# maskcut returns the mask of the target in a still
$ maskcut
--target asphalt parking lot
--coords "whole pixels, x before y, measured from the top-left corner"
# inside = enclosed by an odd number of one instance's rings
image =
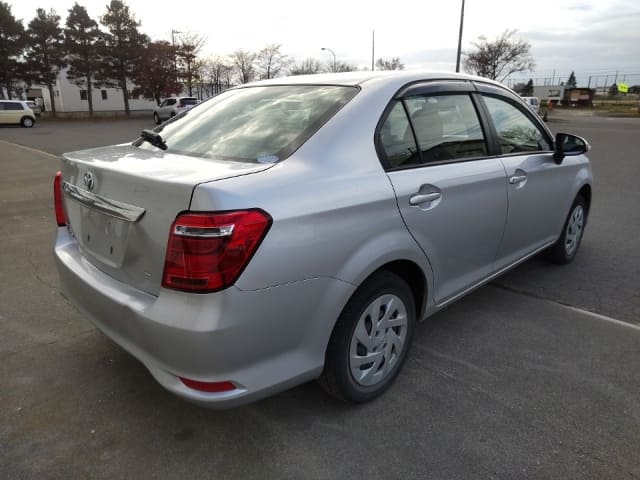
[[[60,152],[129,140],[142,128],[153,126],[148,120],[41,122],[32,129],[0,127],[0,239],[0,375],[0,479],[55,478],[431,478],[440,479],[507,478],[631,479],[640,477],[640,287],[640,225],[638,177],[640,173],[640,120],[559,115],[550,125],[552,129],[585,135],[591,143],[595,184],[592,209],[582,249],[573,265],[554,267],[536,257],[419,325],[409,361],[392,389],[384,397],[364,406],[346,406],[327,397],[313,382],[246,407],[222,412],[205,410],[180,401],[159,387],[140,363],[99,333],[58,293],[51,252],[55,226],[51,195],[53,177]]]

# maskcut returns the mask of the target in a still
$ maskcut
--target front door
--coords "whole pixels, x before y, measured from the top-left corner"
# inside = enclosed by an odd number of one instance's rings
[[[533,113],[526,110],[526,106],[505,97],[483,94],[482,97],[495,131],[501,160],[506,172],[506,187],[508,194],[508,213],[505,234],[496,259],[496,270],[502,269],[538,249],[554,241],[560,232],[566,212],[566,185],[570,184],[563,176],[562,168],[556,164],[553,158],[551,139],[532,117]]]

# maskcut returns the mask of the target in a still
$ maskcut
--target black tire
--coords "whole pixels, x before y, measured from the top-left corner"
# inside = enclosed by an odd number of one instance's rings
[[[392,383],[400,371],[409,351],[416,322],[415,301],[411,289],[402,278],[390,272],[380,271],[365,281],[353,295],[343,310],[333,330],[326,353],[324,370],[319,380],[320,385],[331,395],[342,400],[359,403],[372,400],[382,394]],[[350,355],[353,340],[357,355],[361,355],[361,348],[365,349],[363,356],[369,354],[368,348],[357,340],[356,328],[361,320],[367,325],[368,311],[376,299],[388,299],[393,297],[390,313],[391,322],[406,317],[406,326],[388,327],[383,334],[371,323],[371,335],[378,344],[371,349],[373,354],[385,357],[381,362],[362,365],[355,371],[371,378],[379,375],[379,380],[374,385],[363,385],[353,376]],[[398,353],[394,342],[387,339],[401,337],[404,328],[404,340]],[[392,365],[388,371],[382,370],[388,354],[390,360],[388,365]],[[380,314],[384,316],[387,306],[380,304]],[[397,312],[406,311],[406,316]],[[394,345],[387,347],[390,342]]]
[[[154,112],[153,116],[155,124],[159,125],[161,122],[161,121],[157,112]]]
[[[588,211],[588,206],[586,200],[582,195],[578,195],[572,204],[561,234],[559,238],[546,252],[547,259],[553,263],[561,265],[570,263],[575,257],[579,249],[583,236],[587,221]],[[580,223],[580,228],[576,229],[575,215],[579,215],[582,211],[582,220]],[[571,237],[575,238],[571,242]],[[575,235],[577,230],[577,237]]]
[[[35,119],[34,119],[31,117],[26,116],[22,118],[20,122],[21,126],[25,128],[32,128],[35,123]]]

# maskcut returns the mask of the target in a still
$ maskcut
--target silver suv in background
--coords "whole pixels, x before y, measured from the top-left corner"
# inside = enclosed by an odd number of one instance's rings
[[[41,116],[42,111],[41,107],[34,101],[27,100],[26,103],[31,109],[36,116],[37,117]]]
[[[64,154],[54,185],[57,237],[54,249],[63,292],[102,331],[142,361],[159,383],[179,396],[204,405],[219,407],[239,405],[316,378],[331,395],[361,403],[382,394],[399,372],[409,350],[416,323],[540,251],[555,263],[570,263],[578,253],[591,203],[591,172],[585,140],[569,134],[553,134],[513,91],[486,79],[464,75],[406,71],[316,75],[267,80],[231,89],[142,135],[132,143]]]
[[[155,123],[158,124],[192,107],[198,103],[197,97],[172,97],[167,99],[166,99],[158,106],[154,109],[153,116]]]

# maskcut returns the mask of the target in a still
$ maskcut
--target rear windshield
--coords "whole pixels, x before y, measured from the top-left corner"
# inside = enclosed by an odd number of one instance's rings
[[[289,156],[357,93],[357,87],[317,85],[289,85],[285,86],[273,86],[251,87],[230,90],[196,106],[155,129],[162,137],[169,152],[206,158],[262,163],[274,163]],[[152,150],[156,148],[148,143],[142,143],[138,140],[133,144],[142,148]]]
[[[182,105],[196,105],[198,102],[199,101],[195,98],[184,98],[180,101]]]

